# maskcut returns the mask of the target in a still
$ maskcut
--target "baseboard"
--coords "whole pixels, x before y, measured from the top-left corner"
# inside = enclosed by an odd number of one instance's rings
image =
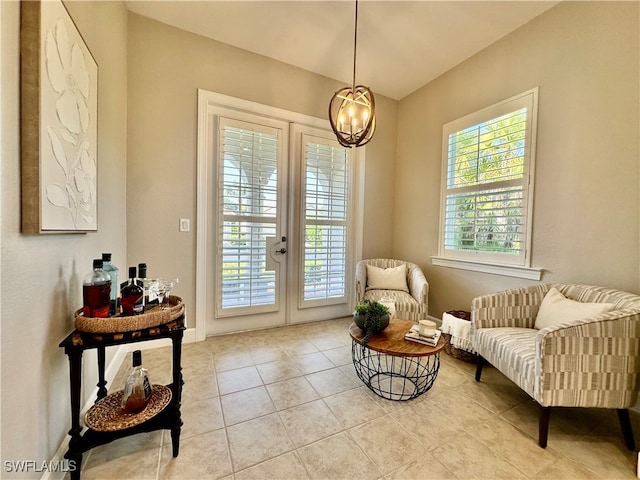
[[[427,319],[435,322],[437,327],[435,328],[440,328],[442,324],[442,319],[428,315],[427,318]]]
[[[145,350],[167,346],[171,346],[171,339],[158,339],[139,343],[125,344],[118,346],[112,359],[105,367],[105,379],[109,385],[117,374],[122,363],[129,352],[136,350]],[[51,465],[62,465],[64,462],[64,455],[68,449],[70,436],[66,435],[57,450],[50,462]],[[81,409],[80,418],[84,418],[84,416],[94,403],[99,388],[96,385],[91,391],[86,402]],[[46,471],[41,478],[43,480],[64,480],[66,473],[65,471]],[[196,341],[196,335],[195,328],[185,329],[183,343],[191,343]],[[82,458],[86,460],[86,453]]]

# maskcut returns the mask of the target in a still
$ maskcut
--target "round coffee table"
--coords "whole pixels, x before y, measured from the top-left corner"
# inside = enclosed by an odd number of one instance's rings
[[[358,376],[368,388],[381,397],[392,400],[402,401],[415,398],[430,390],[437,376],[440,364],[440,351],[444,348],[445,342],[441,335],[437,345],[433,347],[406,340],[404,336],[415,323],[409,320],[393,319],[385,330],[379,334],[372,336],[366,346],[361,345],[365,333],[354,323],[350,324],[349,331],[352,341],[352,357],[354,366]]]

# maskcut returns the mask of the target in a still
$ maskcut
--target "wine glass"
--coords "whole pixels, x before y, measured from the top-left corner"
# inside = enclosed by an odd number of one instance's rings
[[[170,280],[160,278],[154,281],[154,290],[158,298],[161,309],[165,309],[170,307],[168,304],[168,300],[170,292],[173,288],[179,281],[177,278]],[[167,301],[167,304],[164,302]]]
[[[162,309],[164,308],[163,305],[165,298],[167,294],[166,283],[166,279],[157,279],[152,282],[151,286],[161,308]]]
[[[177,279],[174,279],[170,280],[164,280],[165,297],[166,303],[166,307],[164,308],[169,308],[170,306],[169,301],[170,293],[174,286],[175,286],[176,280]]]

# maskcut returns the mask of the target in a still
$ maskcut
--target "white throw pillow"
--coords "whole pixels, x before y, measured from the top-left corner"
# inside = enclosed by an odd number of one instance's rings
[[[387,268],[381,268],[369,265],[366,265],[367,269],[367,289],[398,290],[406,292],[409,292],[406,279],[407,273],[407,268],[405,264],[403,264],[397,267]]]
[[[554,287],[552,287],[543,299],[534,325],[536,329],[540,329],[562,323],[591,317],[603,313],[609,312],[614,308],[614,304],[610,303],[591,303],[581,302],[566,298],[561,292]]]

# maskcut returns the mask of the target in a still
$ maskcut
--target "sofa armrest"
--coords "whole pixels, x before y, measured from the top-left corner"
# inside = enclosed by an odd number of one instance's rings
[[[408,278],[408,285],[411,296],[421,305],[428,305],[428,296],[429,286],[425,276],[421,269],[416,265],[409,269],[407,274]]]
[[[621,309],[584,319],[565,323],[541,329],[536,338],[536,384],[537,399],[542,405],[614,408],[627,408],[635,404],[640,384],[640,309]]]
[[[512,327],[533,328],[537,313],[544,297],[549,290],[549,286],[545,284],[537,284],[537,285],[499,292],[474,298],[472,302],[472,330],[483,328]]]
[[[355,299],[356,305],[363,301],[366,288],[367,275],[366,264],[364,261],[360,261],[356,264],[355,275],[355,294],[356,298]]]

